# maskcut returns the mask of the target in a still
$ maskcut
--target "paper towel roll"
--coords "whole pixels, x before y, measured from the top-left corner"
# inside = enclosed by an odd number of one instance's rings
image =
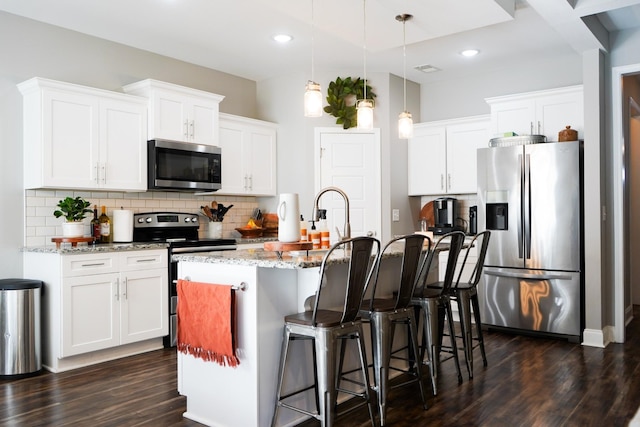
[[[133,238],[133,211],[128,210],[119,209],[121,210],[113,210],[113,242],[132,242]]]

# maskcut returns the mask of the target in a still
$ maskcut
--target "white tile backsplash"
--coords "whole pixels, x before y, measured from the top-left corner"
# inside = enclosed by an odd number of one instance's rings
[[[65,197],[83,197],[93,205],[97,205],[99,215],[103,204],[109,216],[113,218],[113,211],[121,207],[131,210],[136,213],[164,211],[190,213],[200,213],[203,205],[208,205],[214,200],[227,206],[234,204],[232,209],[225,215],[223,223],[223,237],[234,237],[239,236],[234,229],[245,225],[255,208],[259,207],[256,197],[240,197],[207,195],[203,196],[197,196],[187,193],[156,192],[136,193],[78,191],[64,190],[25,190],[25,246],[35,246],[54,245],[50,238],[62,235],[62,218],[55,218],[53,213],[59,200]],[[205,237],[209,222],[202,216],[199,232],[201,237]],[[85,235],[90,235],[90,222],[93,215],[89,215],[84,221],[85,225]]]

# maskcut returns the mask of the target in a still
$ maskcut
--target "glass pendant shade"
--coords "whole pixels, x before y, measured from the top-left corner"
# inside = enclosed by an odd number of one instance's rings
[[[399,114],[398,125],[398,135],[400,139],[408,139],[413,137],[413,124],[411,112],[405,111]]]
[[[373,114],[374,104],[373,100],[366,99],[362,99],[357,101],[357,129],[368,130],[373,129]]]
[[[323,109],[322,108],[322,96],[321,89],[319,84],[312,81],[308,81],[305,88],[304,101],[304,117],[321,117]]]

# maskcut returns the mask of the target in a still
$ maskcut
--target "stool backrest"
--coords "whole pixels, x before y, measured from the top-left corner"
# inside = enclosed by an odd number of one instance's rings
[[[467,261],[470,252],[473,247],[477,247],[479,241],[479,249],[477,253],[477,260],[468,282],[471,286],[477,286],[481,277],[484,264],[491,235],[491,231],[487,230],[476,234],[469,244],[459,274],[453,287],[457,287],[460,282],[460,279]]]
[[[384,261],[385,255],[390,251],[395,249],[394,244],[404,241],[404,245],[399,274],[392,276],[396,281],[393,293],[395,300],[395,309],[405,308],[409,306],[419,277],[424,265],[428,260],[432,243],[430,238],[421,234],[407,234],[391,239],[384,247],[380,253],[376,271],[375,280],[373,280],[369,310],[372,311],[375,302],[377,286],[379,278],[379,272],[381,265]],[[428,244],[425,248],[425,240]]]
[[[465,234],[461,231],[454,231],[443,235],[437,240],[432,249],[428,260],[423,270],[420,274],[420,287],[416,293],[420,296],[428,285],[427,281],[430,268],[434,258],[441,251],[448,251],[447,264],[442,287],[440,289],[443,295],[448,293],[453,283],[456,266],[459,255],[464,244]]]
[[[339,250],[344,250],[345,259],[348,264],[344,299],[343,303],[341,324],[355,321],[359,316],[360,307],[365,292],[374,275],[379,257],[380,249],[380,241],[372,237],[363,236],[343,240],[333,245],[324,256],[320,269],[320,273],[313,313],[313,324],[316,325],[317,312],[321,303],[321,293],[327,268],[330,263],[332,255]],[[328,282],[325,286],[332,286]]]

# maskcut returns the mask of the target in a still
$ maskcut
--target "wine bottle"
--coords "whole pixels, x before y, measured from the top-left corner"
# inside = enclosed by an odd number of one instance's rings
[[[101,243],[110,243],[112,238],[111,233],[111,220],[106,213],[106,207],[103,205],[101,208],[101,214],[99,218],[100,226]]]
[[[94,215],[92,220],[91,221],[91,235],[93,238],[94,243],[98,243],[101,239],[101,227],[98,215],[97,205],[93,205],[93,213]]]

